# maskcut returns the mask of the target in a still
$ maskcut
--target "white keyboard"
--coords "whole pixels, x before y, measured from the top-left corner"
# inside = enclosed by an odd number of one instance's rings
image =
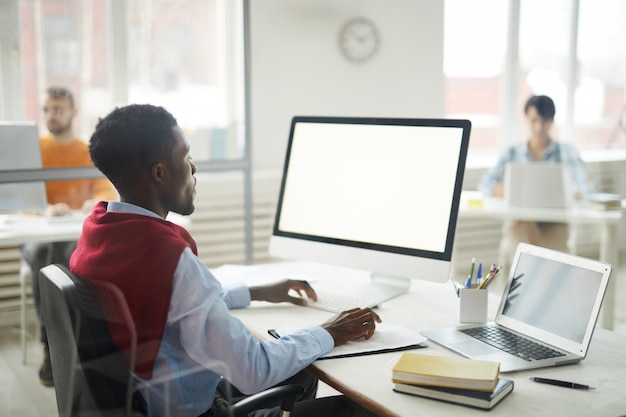
[[[318,301],[308,300],[308,306],[314,308],[335,313],[339,313],[349,309],[358,308],[372,307],[371,302],[367,300],[349,296],[339,295],[332,293],[321,292],[317,291]]]

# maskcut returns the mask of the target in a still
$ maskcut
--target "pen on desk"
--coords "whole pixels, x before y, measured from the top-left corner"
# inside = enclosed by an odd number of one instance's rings
[[[478,288],[480,289],[485,288],[490,284],[500,271],[504,267],[500,266],[493,269],[493,273],[490,271],[489,273],[481,283]],[[495,267],[495,264],[492,266]]]
[[[458,283],[453,279],[451,279],[451,282],[456,293],[458,298],[460,296],[460,292],[459,288],[460,284]]]
[[[492,264],[487,275],[478,282],[478,286],[477,287],[478,289],[482,289],[493,276],[496,266],[495,264]]]
[[[471,262],[471,266],[470,273],[466,281],[466,288],[470,288],[471,286],[471,282],[473,278],[474,271],[476,259],[477,258],[473,257]]]
[[[497,276],[503,268],[503,266],[501,265],[499,266],[498,266],[494,274],[494,279],[496,275]]]
[[[463,288],[465,288],[465,285],[462,283],[457,282],[453,281],[453,285],[455,289],[455,291],[457,295],[457,297],[460,297],[460,290]]]
[[[476,286],[478,287],[481,283],[483,277],[482,276],[482,263],[479,263],[476,278]]]
[[[563,387],[575,389],[586,390],[592,390],[596,388],[590,386],[573,382],[559,380],[539,377],[529,377],[530,380],[534,382]]]
[[[488,283],[491,279],[492,277],[489,273],[481,282],[478,286],[477,288],[479,289],[483,289]]]
[[[471,282],[472,278],[473,277],[469,276],[468,277],[466,280],[465,284],[465,288],[471,288]]]

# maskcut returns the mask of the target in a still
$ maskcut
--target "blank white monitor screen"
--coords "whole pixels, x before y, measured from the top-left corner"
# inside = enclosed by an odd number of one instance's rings
[[[37,125],[33,122],[0,122],[0,170],[41,169],[42,164]],[[28,211],[43,212],[47,206],[45,182],[36,182],[10,183],[0,183],[0,211]]]
[[[295,117],[292,122],[277,212],[270,248],[272,255],[351,267],[390,277],[415,278],[444,282],[448,277],[471,124],[467,120]]]

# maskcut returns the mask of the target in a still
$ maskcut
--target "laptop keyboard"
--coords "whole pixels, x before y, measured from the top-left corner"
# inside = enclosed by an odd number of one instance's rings
[[[461,329],[462,332],[481,341],[499,349],[528,361],[552,358],[564,356],[564,353],[555,350],[527,339],[521,337],[513,333],[496,326],[484,326],[475,328]]]

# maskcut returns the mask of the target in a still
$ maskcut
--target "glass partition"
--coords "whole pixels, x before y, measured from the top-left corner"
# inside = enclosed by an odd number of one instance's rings
[[[47,134],[42,109],[42,93],[51,85],[68,87],[74,94],[78,113],[74,120],[74,133],[87,142],[97,121],[117,106],[132,103],[149,103],[165,107],[174,115],[189,138],[196,161],[237,160],[244,158],[244,86],[242,2],[222,0],[135,0],[131,1],[93,0],[22,0],[13,4],[15,13],[3,15],[3,29],[14,33],[18,54],[8,54],[6,49],[0,50],[2,62],[8,63],[19,71],[24,87],[15,91],[14,96],[22,95],[24,104],[20,120],[37,121],[41,135]],[[0,120],[17,119],[3,113],[0,107]],[[120,89],[125,100],[120,101]],[[123,58],[117,54],[125,51]]]

